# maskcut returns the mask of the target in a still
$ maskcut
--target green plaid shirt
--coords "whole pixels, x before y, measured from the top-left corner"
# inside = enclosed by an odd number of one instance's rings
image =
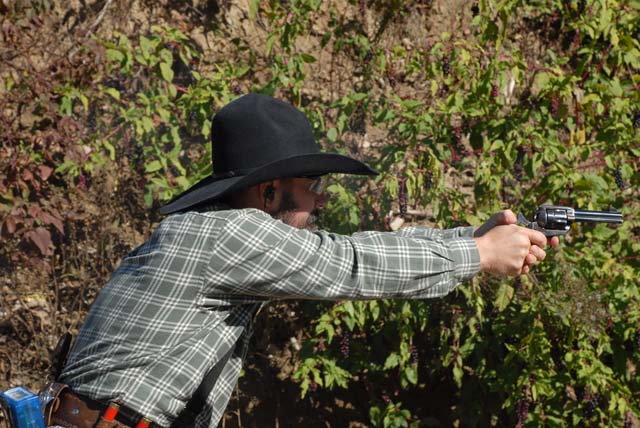
[[[251,332],[252,317],[263,303],[277,298],[326,299],[431,298],[448,294],[459,282],[469,279],[479,271],[479,256],[470,227],[442,230],[419,227],[406,228],[396,232],[367,232],[344,236],[320,231],[314,232],[293,228],[259,210],[245,209],[186,213],[169,216],[159,226],[148,241],[128,254],[95,301],[76,340],[60,379],[76,392],[100,401],[116,400],[150,418],[160,426],[169,426],[195,392],[205,375],[220,361],[224,365],[196,421],[196,427],[215,427],[221,418],[239,375]]]

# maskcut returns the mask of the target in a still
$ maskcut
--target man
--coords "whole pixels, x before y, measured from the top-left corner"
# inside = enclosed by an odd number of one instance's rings
[[[396,233],[370,232],[344,236],[309,229],[326,200],[322,192],[322,176],[329,173],[374,175],[378,173],[354,158],[320,152],[307,118],[290,105],[266,96],[250,94],[231,102],[214,117],[212,128],[214,174],[193,187],[160,210],[168,215],[148,241],[128,254],[97,298],[81,330],[59,380],[71,387],[59,401],[52,421],[63,426],[93,426],[102,414],[102,426],[114,426],[106,405],[117,402],[119,426],[151,423],[161,427],[178,426],[215,427],[221,418],[238,377],[251,333],[251,319],[265,301],[288,298],[323,299],[425,298],[445,295],[462,282],[483,271],[499,275],[519,275],[545,256],[546,238],[540,233],[517,226],[512,211],[499,212],[478,230],[471,228],[438,230],[421,227],[405,228]]]

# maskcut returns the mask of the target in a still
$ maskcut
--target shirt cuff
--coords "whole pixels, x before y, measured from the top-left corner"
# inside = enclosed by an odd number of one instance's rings
[[[480,255],[475,240],[470,237],[463,237],[450,240],[450,244],[449,251],[455,267],[454,276],[458,282],[466,281],[472,278],[480,272]]]

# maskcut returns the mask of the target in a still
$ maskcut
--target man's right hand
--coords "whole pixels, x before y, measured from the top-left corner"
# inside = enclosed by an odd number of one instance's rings
[[[508,210],[492,217],[491,226],[485,228],[480,236],[476,235],[475,239],[480,255],[480,270],[495,275],[517,275],[527,273],[532,265],[545,258],[546,253],[543,249],[547,244],[547,238],[540,232],[515,225],[515,215]]]

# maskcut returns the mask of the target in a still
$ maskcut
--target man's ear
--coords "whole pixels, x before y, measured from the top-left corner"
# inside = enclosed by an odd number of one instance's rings
[[[276,197],[277,190],[280,184],[280,180],[272,180],[264,183],[260,183],[258,187],[259,193],[264,211],[269,212],[269,208],[274,204]]]

